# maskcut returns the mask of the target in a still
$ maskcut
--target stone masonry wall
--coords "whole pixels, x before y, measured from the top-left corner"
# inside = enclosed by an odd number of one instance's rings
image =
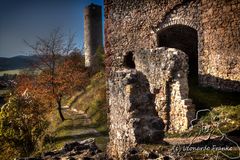
[[[140,50],[136,53],[134,55],[133,59],[137,69],[130,69],[124,68],[115,72],[113,78],[109,80],[109,99],[110,111],[109,115],[110,119],[110,140],[108,153],[113,157],[117,159],[121,159],[121,156],[131,147],[144,143],[157,143],[162,141],[164,135],[163,133],[164,129],[173,132],[181,132],[187,130],[191,121],[194,117],[194,107],[188,97],[187,73],[188,71],[187,55],[182,51],[174,49],[159,48],[154,50]]]
[[[181,25],[190,27],[197,32],[198,68],[198,76],[199,84],[227,91],[240,91],[240,41],[239,37],[240,33],[240,0],[214,0],[210,1],[204,0],[105,0],[105,41],[106,67],[108,75],[110,115],[110,133],[109,154],[118,158],[129,148],[145,141],[150,143],[153,138],[161,141],[163,129],[173,132],[180,132],[186,130],[193,115],[194,111],[194,106],[188,97],[187,66],[188,53],[185,54],[178,50],[164,48],[159,48],[159,34],[168,27],[173,28]],[[132,61],[136,64],[129,66],[126,65],[126,57],[131,57],[129,53],[133,54]],[[184,42],[190,41],[184,37],[178,37]],[[189,62],[192,62],[190,55]]]
[[[151,50],[141,50],[134,55],[134,59],[136,66],[136,70],[141,72],[145,75],[149,82],[150,86],[150,92],[155,95],[155,107],[159,115],[162,119],[165,125],[165,130],[172,132],[179,132],[186,131],[190,125],[190,121],[194,118],[195,113],[195,109],[192,103],[191,99],[188,98],[188,93],[189,91],[187,74],[188,76],[188,58],[186,54],[182,51],[171,48],[159,48]]]
[[[198,33],[198,65],[199,81],[202,85],[230,91],[240,91],[240,63],[238,63],[240,59],[239,49],[240,21],[240,0],[215,0],[211,1],[201,0],[105,0],[105,49],[107,57],[106,61],[108,72],[114,72],[117,68],[121,68],[123,64],[123,55],[130,51],[136,51],[140,48],[154,48],[158,47],[158,41],[157,36],[160,31],[168,26],[179,24],[185,25],[196,29]]]
[[[240,91],[240,37],[240,0],[232,0],[210,1],[202,0],[201,5],[202,14],[201,15],[201,25],[202,31],[200,37],[202,39],[201,44],[202,48],[199,52],[201,58],[199,63],[200,67],[199,73],[201,76],[201,83],[206,86],[208,85],[213,86],[217,88],[228,90]]]
[[[110,93],[109,98],[110,111],[109,115],[110,119],[110,142],[108,146],[108,152],[112,158],[117,159],[122,159],[122,155],[130,148],[135,146],[140,143],[153,143],[160,142],[163,138],[163,130],[164,126],[162,121],[157,115],[154,104],[154,98],[149,89],[149,84],[145,76],[141,73],[135,70],[126,69],[115,72],[115,78],[109,81],[109,89]]]

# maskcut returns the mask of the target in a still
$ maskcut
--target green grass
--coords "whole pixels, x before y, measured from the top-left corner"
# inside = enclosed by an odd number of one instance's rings
[[[229,133],[240,129],[240,105],[236,105],[238,106],[222,106],[214,108],[211,112],[212,113],[207,113],[209,114],[203,117],[202,117],[201,121],[206,124],[217,123],[221,124],[217,127],[224,133]],[[215,134],[220,134],[219,131],[216,130]]]
[[[196,108],[197,110],[206,108],[211,109],[215,107],[218,107],[222,105],[230,106],[239,105],[240,103],[240,93],[234,92],[226,92],[218,90],[208,87],[202,87],[198,85],[197,86],[196,80],[190,80],[189,89],[189,96],[193,101],[193,102],[196,106]]]
[[[24,70],[22,69],[15,69],[17,70],[12,70],[0,71],[0,76],[4,76],[2,75],[6,74],[12,75],[19,74]]]
[[[91,123],[87,123],[84,118],[76,114],[70,114],[64,111],[64,114],[67,120],[63,122],[61,122],[56,111],[53,111],[50,115],[49,119],[51,119],[51,125],[48,132],[48,141],[43,146],[41,152],[51,150],[58,149],[62,147],[65,143],[78,140],[81,140],[92,137],[96,138],[97,145],[103,150],[105,150],[108,140],[107,113],[106,88],[106,80],[105,76],[103,72],[99,72],[90,79],[90,82],[85,91],[77,92],[72,96],[64,98],[64,105],[70,106],[72,108],[83,111],[87,114],[91,121]],[[208,113],[201,115],[200,120],[194,126],[193,130],[184,133],[178,134],[166,134],[166,137],[188,137],[196,135],[198,133],[202,123],[207,124],[218,122],[219,120],[218,118],[212,119],[212,116],[216,116],[222,119],[226,120],[221,124],[220,128],[222,132],[227,133],[240,129],[240,107],[240,103],[239,94],[234,93],[230,93],[218,91],[211,88],[205,88],[190,84],[190,97],[192,98],[197,110],[207,108],[211,110],[211,113]],[[166,149],[165,146],[157,145],[152,145],[150,146],[144,146],[150,149],[156,147],[156,150],[164,151]],[[96,130],[101,134],[99,135],[86,132],[92,129]],[[217,131],[213,134],[220,134]],[[200,154],[202,153],[197,152],[196,155]],[[167,146],[168,148],[172,146]]]
[[[107,114],[106,93],[105,77],[103,72],[99,72],[90,79],[90,82],[85,91],[76,92],[72,97],[68,97],[64,99],[64,106],[70,106],[70,108],[86,112],[88,118],[84,117],[84,115],[74,112],[68,109],[64,109],[64,115],[66,119],[64,122],[61,122],[59,118],[58,114],[55,110],[50,114],[48,119],[52,122],[46,134],[45,143],[39,148],[43,148],[38,152],[40,153],[51,150],[60,149],[65,143],[74,141],[78,141],[83,140],[89,138],[95,138],[97,144],[101,150],[105,150],[108,140]]]
[[[94,124],[90,123],[90,124],[86,122],[85,118],[76,114],[71,114],[67,115],[65,111],[64,117],[68,119],[63,122],[59,122],[61,123],[56,124],[54,131],[49,135],[49,141],[43,148],[43,150],[51,150],[58,149],[62,148],[65,143],[76,141],[80,141],[89,138],[95,138],[97,144],[100,148],[101,149],[105,149],[107,141],[108,141],[107,136],[95,132],[96,127]],[[53,126],[50,128],[54,128]]]
[[[18,75],[25,72],[30,72],[35,74],[39,74],[41,71],[38,69],[31,70],[33,69],[31,68],[26,68],[22,69],[8,70],[0,71],[0,76],[3,76],[4,74],[13,75]]]
[[[76,109],[81,110],[88,114],[91,118],[93,122],[94,125],[98,126],[98,131],[103,132],[108,132],[107,125],[107,111],[106,92],[106,80],[105,76],[103,72],[99,72],[91,78],[91,82],[90,83],[87,87],[85,93],[82,93],[82,95],[78,97],[78,98],[72,105],[76,107]]]
[[[215,120],[215,122],[216,122],[223,119],[223,118],[228,119],[228,122],[222,125],[221,127],[226,127],[224,128],[220,128],[226,132],[227,131],[233,131],[234,129],[234,125],[238,130],[240,126],[239,123],[236,124],[235,122],[240,122],[240,116],[238,116],[240,112],[240,93],[234,92],[226,92],[218,90],[208,87],[202,87],[198,85],[197,86],[196,80],[192,79],[191,81],[190,79],[189,90],[189,96],[193,101],[193,102],[196,106],[196,110],[204,109],[208,109],[211,110],[211,113],[204,112],[200,113],[200,123],[209,123],[211,120],[211,116],[214,116],[220,118]]]
[[[209,135],[209,134],[211,130],[213,135],[222,135],[222,133],[227,134],[227,135],[232,133],[237,132],[240,130],[240,105],[234,106],[228,106],[224,105],[226,106],[221,106],[215,107],[210,111],[212,112],[204,112],[207,114],[202,115],[202,116],[193,127],[194,128],[183,133],[165,133],[166,137],[170,138],[177,137],[193,137],[198,135],[202,136],[205,135]],[[204,126],[210,126],[210,130],[202,130]]]
[[[0,90],[0,96],[7,94],[9,91],[8,89],[2,89],[4,90]]]
[[[193,127],[193,130],[187,133],[181,135],[184,136],[188,136],[188,137],[196,135],[200,133],[200,135],[208,135],[210,132],[208,130],[204,131],[201,130],[203,125],[206,126],[211,126],[210,130],[211,130],[214,135],[222,135],[222,133],[226,133],[227,134],[236,131],[240,130],[240,114],[239,116],[240,110],[240,105],[236,105],[238,106],[221,106],[213,108],[211,112],[209,112],[205,115],[201,117],[197,124]]]
[[[196,111],[203,109],[207,109],[211,110],[211,113],[207,112],[203,112],[199,113],[199,120],[195,122],[195,126],[194,124],[193,130],[182,133],[166,133],[166,137],[188,137],[193,136],[200,132],[201,128],[202,128],[201,124],[209,124],[212,122],[216,123],[221,121],[220,120],[226,119],[226,122],[222,122],[220,128],[222,132],[227,133],[236,131],[240,129],[240,93],[227,92],[221,91],[208,87],[201,87],[196,83],[196,79],[194,80],[190,80],[189,91],[189,96],[193,101],[193,102],[196,106]],[[214,134],[220,135],[219,131],[215,131]],[[207,135],[208,133],[203,133],[200,134],[203,135]],[[212,120],[212,117],[217,117],[216,119]]]

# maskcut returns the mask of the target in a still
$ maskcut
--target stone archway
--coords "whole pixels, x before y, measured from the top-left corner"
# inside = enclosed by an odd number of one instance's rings
[[[198,35],[197,30],[189,26],[180,24],[176,24],[174,25],[168,26],[158,31],[157,36],[157,43],[158,47],[164,47],[175,48],[181,50],[187,54],[189,58],[189,79],[190,83],[197,83],[198,75]]]

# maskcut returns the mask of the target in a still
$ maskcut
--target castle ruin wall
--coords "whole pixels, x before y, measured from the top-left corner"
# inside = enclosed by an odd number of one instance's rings
[[[125,67],[116,71],[111,79],[109,79],[109,101],[110,111],[109,115],[110,121],[110,142],[108,146],[108,153],[113,157],[120,160],[122,156],[129,148],[134,147],[140,144],[158,143],[162,142],[164,135],[164,131],[177,132],[181,132],[185,131],[189,128],[191,120],[193,120],[195,113],[195,108],[188,96],[188,87],[187,83],[188,67],[187,55],[182,51],[170,48],[159,48],[151,50],[140,50],[133,55],[132,59],[136,68],[131,68],[134,66],[129,66],[125,63]]]
[[[198,75],[199,83],[204,86],[210,86],[219,89],[230,91],[240,91],[240,62],[240,56],[239,52],[240,48],[240,41],[239,37],[240,33],[240,17],[239,12],[240,8],[240,4],[239,0],[215,0],[211,1],[201,0],[132,0],[105,0],[105,47],[107,67],[108,72],[112,72],[123,65],[123,55],[130,51],[135,51],[141,48],[154,48],[158,47],[158,34],[163,29],[169,26],[178,25],[185,25],[197,30],[198,38]]]

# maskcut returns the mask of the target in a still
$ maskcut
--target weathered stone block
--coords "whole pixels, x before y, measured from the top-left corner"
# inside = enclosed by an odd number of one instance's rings
[[[144,50],[140,50],[132,56],[132,61],[133,59],[136,69],[122,69],[114,73],[109,81],[110,123],[110,134],[109,153],[114,157],[118,158],[130,148],[142,143],[157,143],[162,141],[164,136],[164,130],[174,132],[181,132],[187,130],[194,114],[194,106],[188,98],[188,90],[187,73],[188,69],[187,56],[185,53],[179,50],[171,48],[156,48],[158,49]]]

